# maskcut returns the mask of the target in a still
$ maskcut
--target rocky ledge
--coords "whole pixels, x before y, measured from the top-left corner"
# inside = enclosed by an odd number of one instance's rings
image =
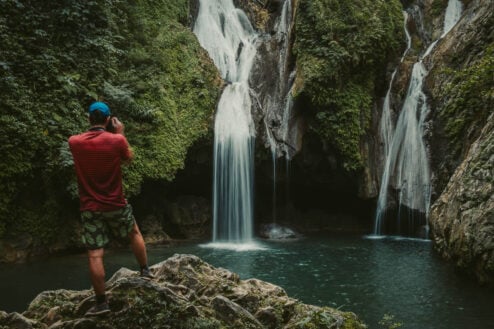
[[[343,312],[327,307],[320,307],[304,304],[288,296],[282,288],[266,282],[255,279],[241,280],[238,275],[222,268],[215,268],[197,257],[190,255],[176,255],[151,267],[156,278],[150,281],[140,278],[136,272],[123,268],[114,274],[107,284],[111,313],[95,317],[84,317],[85,313],[94,303],[92,290],[76,291],[60,290],[43,292],[34,299],[27,310],[21,314],[0,312],[0,328],[71,328],[75,329],[94,328],[262,328],[367,328],[352,312]]]

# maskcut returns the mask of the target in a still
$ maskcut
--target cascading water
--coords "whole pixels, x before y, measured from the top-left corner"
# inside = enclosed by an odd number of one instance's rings
[[[459,20],[460,19],[463,8],[462,2],[459,0],[451,0],[448,2],[448,6],[446,10],[443,28],[443,33],[441,37],[441,38],[445,36],[456,24]]]
[[[253,236],[253,158],[255,134],[255,129],[251,114],[251,106],[250,89],[248,81],[256,53],[256,43],[257,35],[245,13],[235,7],[232,0],[200,0],[198,16],[193,30],[202,46],[206,49],[225,80],[229,82],[222,95],[218,105],[215,121],[214,154],[213,218],[213,242],[247,243],[251,241]]]
[[[389,191],[390,185],[397,193],[398,210],[396,227],[399,234],[414,235],[417,228],[421,224],[420,220],[416,222],[414,213],[418,212],[425,217],[425,230],[424,235],[428,237],[428,217],[431,191],[430,180],[430,171],[426,147],[423,139],[424,133],[424,122],[428,112],[427,98],[423,91],[423,82],[428,73],[423,60],[432,50],[438,40],[436,40],[428,48],[418,62],[413,65],[412,74],[404,104],[393,132],[390,116],[389,95],[395,72],[393,75],[384,104],[381,122],[381,131],[386,159],[377,206],[374,232],[375,236],[383,233]],[[442,37],[457,23],[461,14],[461,3],[457,0],[450,0],[446,11]],[[410,210],[408,216],[402,213],[403,206]],[[406,31],[409,46],[410,48],[410,37]],[[406,228],[407,232],[402,232],[402,228]]]
[[[387,92],[385,96],[381,118],[380,125],[380,133],[383,144],[383,154],[385,159],[387,159],[390,152],[390,147],[394,130],[391,110],[390,103],[391,92],[393,83],[398,70],[398,65],[393,72],[390,81]],[[400,60],[400,64],[403,62],[407,54],[411,47],[411,37],[409,33],[406,25],[408,20],[408,15],[405,11],[403,12],[404,18],[404,30],[406,35],[407,41],[407,47],[402,56]]]
[[[397,67],[392,74],[386,95],[384,101],[380,124],[380,133],[383,144],[383,153],[385,161],[385,164],[381,180],[381,184],[377,208],[374,231],[375,234],[380,235],[383,217],[388,197],[387,193],[390,175],[389,176],[389,171],[391,159],[390,155],[394,132],[394,128],[390,103],[390,99],[392,87],[398,68]],[[404,29],[407,40],[407,47],[400,60],[400,65],[404,60],[411,46],[411,38],[407,28],[408,14],[404,11]]]
[[[266,121],[265,123],[266,129],[271,152],[272,156],[272,163],[273,167],[272,178],[273,182],[272,197],[272,222],[276,224],[276,197],[277,199],[276,193],[277,171],[277,147],[275,139],[268,127]]]
[[[285,0],[282,8],[280,17],[276,24],[275,28],[276,32],[275,37],[280,46],[280,50],[277,62],[277,69],[278,73],[277,86],[272,95],[269,95],[268,110],[271,114],[275,115],[279,112],[279,108],[283,109],[281,122],[281,126],[277,134],[270,130],[267,122],[265,120],[268,140],[272,154],[273,176],[273,201],[272,222],[276,223],[276,200],[277,168],[278,148],[277,141],[284,142],[280,152],[284,152],[288,169],[290,149],[288,144],[289,136],[289,125],[291,114],[291,108],[293,103],[290,90],[293,82],[294,74],[289,72],[289,52],[290,38],[292,19],[292,0]]]

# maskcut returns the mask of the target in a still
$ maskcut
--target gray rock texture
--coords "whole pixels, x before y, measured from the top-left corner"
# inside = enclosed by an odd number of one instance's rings
[[[479,138],[471,147],[466,158],[451,178],[445,190],[433,206],[431,211],[430,222],[436,248],[444,257],[452,260],[458,266],[475,275],[480,282],[494,286],[494,115],[491,115]]]

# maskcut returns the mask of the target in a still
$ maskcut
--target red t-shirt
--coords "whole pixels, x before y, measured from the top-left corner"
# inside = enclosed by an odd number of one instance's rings
[[[130,159],[132,156],[127,140],[123,135],[110,133],[102,130],[85,132],[81,134],[69,137],[69,144],[73,157],[78,180],[80,203],[80,211],[110,211],[117,210],[124,207],[127,203],[123,194],[122,179],[121,162]]]

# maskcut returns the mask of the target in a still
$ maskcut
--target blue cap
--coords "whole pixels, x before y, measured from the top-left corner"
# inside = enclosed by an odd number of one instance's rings
[[[89,108],[89,113],[91,113],[96,110],[98,110],[103,114],[106,116],[109,116],[110,114],[110,110],[107,104],[106,104],[102,102],[95,102],[91,104]]]

